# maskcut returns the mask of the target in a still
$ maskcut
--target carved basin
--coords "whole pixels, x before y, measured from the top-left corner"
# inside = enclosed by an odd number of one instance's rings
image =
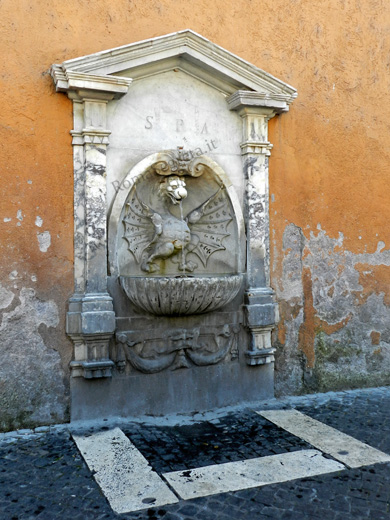
[[[187,276],[169,277],[132,277],[120,276],[120,282],[129,299],[140,309],[155,315],[166,316],[179,316],[205,313],[219,309],[231,301],[238,293],[242,284],[243,274],[207,277],[191,277]]]

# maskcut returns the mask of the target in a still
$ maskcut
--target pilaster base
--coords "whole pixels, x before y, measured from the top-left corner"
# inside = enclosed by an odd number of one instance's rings
[[[72,361],[70,365],[72,372],[72,377],[83,377],[86,379],[90,379],[110,377],[112,376],[112,369],[114,365],[113,361],[106,359],[107,360],[93,361]]]
[[[250,329],[251,337],[252,335],[251,348],[245,354],[247,364],[251,366],[262,365],[272,363],[274,362],[274,355],[275,350],[271,344],[271,333],[273,326],[269,327],[254,327]]]
[[[112,298],[107,294],[96,294],[92,295],[76,295],[70,299],[69,310],[67,317],[67,332],[74,344],[74,359],[70,364],[72,372],[72,377],[83,377],[87,379],[102,378],[111,377],[114,364],[109,358],[109,343],[115,331],[115,315],[112,304]]]
[[[275,359],[274,356],[275,348],[267,349],[252,351],[247,351],[245,354],[246,358],[246,362],[249,366],[253,366],[262,365],[273,363]]]
[[[247,305],[245,307],[246,325],[251,335],[251,347],[245,354],[247,364],[251,366],[269,364],[274,362],[274,354],[275,350],[272,346],[271,341],[271,332],[274,327],[277,320],[277,306],[273,301],[273,293],[271,289],[267,288],[256,288],[258,289],[248,290],[245,296]]]

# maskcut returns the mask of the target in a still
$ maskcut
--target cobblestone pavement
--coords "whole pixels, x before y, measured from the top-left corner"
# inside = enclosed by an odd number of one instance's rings
[[[305,520],[390,519],[390,464],[381,464],[325,475],[185,501],[172,505],[121,515],[114,514],[77,449],[66,425],[43,432],[20,431],[0,436],[0,520],[7,520],[79,520],[119,519],[160,520],[231,520],[294,519]],[[235,411],[224,417],[218,416],[205,422],[173,427],[131,423],[121,424],[122,429],[150,462],[157,472],[169,471],[304,449],[308,447],[306,443],[269,423],[249,409]],[[260,403],[253,409],[295,408],[306,414],[385,452],[390,454],[390,388],[374,389],[297,397]]]
[[[309,444],[272,424],[252,411],[246,410],[239,413],[220,418],[213,421],[175,427],[142,426],[134,425],[121,428],[124,432],[150,463],[157,473],[185,470],[215,464],[230,462],[312,448]]]

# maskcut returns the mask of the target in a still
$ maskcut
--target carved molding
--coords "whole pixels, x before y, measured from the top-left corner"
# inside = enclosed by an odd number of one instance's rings
[[[269,100],[272,99],[286,106],[294,100],[297,94],[293,87],[217,45],[191,30],[186,29],[178,32],[130,44],[74,59],[68,60],[61,64],[52,66],[52,75],[56,82],[58,91],[81,86],[85,82],[86,87],[95,83],[101,90],[110,88],[120,95],[127,86],[123,84],[128,78],[114,75],[124,72],[134,80],[169,70],[181,70],[199,79],[226,94],[231,94],[240,89],[247,92],[254,91]],[[99,84],[105,77],[108,84]]]
[[[267,364],[274,363],[275,359],[274,356],[275,348],[269,348],[271,349],[266,349],[254,351],[247,351],[245,354],[248,366],[252,366],[264,365]]]
[[[72,371],[72,377],[83,377],[87,379],[107,378],[112,376],[112,370],[115,365],[113,361],[109,359],[105,359],[97,361],[70,361],[70,367]]]
[[[258,142],[253,142],[247,141],[240,144],[241,149],[242,151],[242,155],[252,154],[255,155],[264,155],[268,157],[271,155],[271,151],[273,147],[272,143],[266,142],[262,143]]]
[[[288,96],[284,93],[254,92],[243,90],[239,90],[230,95],[226,100],[230,110],[239,110],[243,108],[249,109],[253,107],[262,108],[267,114],[269,119],[278,113],[287,112],[289,109],[289,103],[296,97],[297,93]]]
[[[251,326],[250,330],[252,338],[251,347],[245,354],[247,365],[254,366],[274,363],[274,358],[275,348],[272,347],[271,340],[271,333],[273,326],[269,327],[263,326]]]
[[[78,72],[67,70],[65,66],[56,64],[51,67],[50,72],[53,78],[57,92],[68,92],[73,99],[86,97],[96,97],[102,99],[115,99],[120,97],[127,93],[128,89],[132,82],[132,79],[105,75],[100,75]]]
[[[167,369],[174,370],[181,368],[189,368],[194,365],[199,366],[213,365],[221,362],[227,358],[229,353],[231,361],[238,358],[238,334],[241,326],[226,324],[217,331],[202,330],[199,326],[192,329],[175,329],[166,331],[160,339],[153,338],[140,341],[134,337],[138,334],[131,332],[125,332],[117,333],[116,338],[118,345],[116,364],[119,370],[123,371],[126,361],[138,371],[149,374],[163,371]]]

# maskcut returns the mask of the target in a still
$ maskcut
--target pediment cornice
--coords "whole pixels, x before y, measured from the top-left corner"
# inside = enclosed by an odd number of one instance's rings
[[[285,111],[298,94],[293,87],[190,30],[184,30],[178,32],[134,43],[66,61],[59,65],[53,65],[51,72],[58,91],[75,91],[80,90],[112,93],[112,97],[119,97],[127,92],[131,81],[173,70],[180,70],[210,85],[228,96],[239,90],[257,94],[257,97],[268,101],[271,107],[274,99],[277,111]]]

